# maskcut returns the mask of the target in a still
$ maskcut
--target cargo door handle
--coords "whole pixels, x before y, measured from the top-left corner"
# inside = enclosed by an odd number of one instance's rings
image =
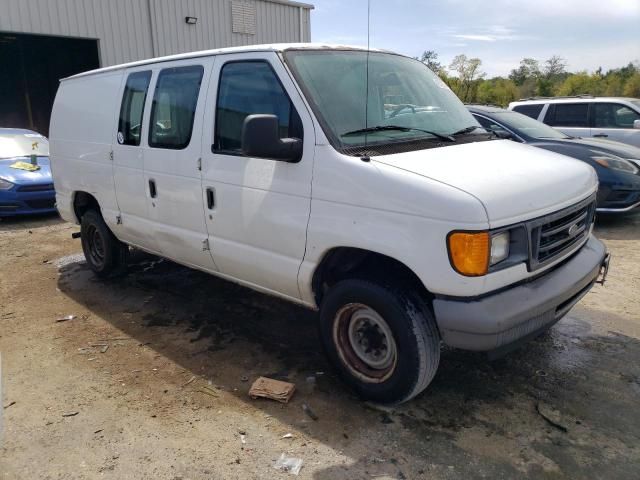
[[[157,196],[157,190],[155,180],[151,179],[150,179],[148,183],[149,183],[149,189],[150,197],[152,198],[156,198]]]
[[[214,209],[215,203],[214,188],[208,187],[206,190],[207,208],[210,210]]]
[[[603,133],[599,133],[601,134],[594,134],[593,137],[601,138],[605,138],[609,136],[608,135]]]

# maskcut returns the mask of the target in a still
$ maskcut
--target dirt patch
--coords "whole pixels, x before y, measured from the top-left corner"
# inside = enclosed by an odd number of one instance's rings
[[[248,478],[286,478],[272,466],[282,453],[305,460],[299,478],[328,479],[413,478],[636,478],[640,467],[640,305],[640,215],[599,222],[596,231],[614,254],[607,286],[594,288],[567,317],[548,333],[501,360],[489,362],[484,355],[445,349],[436,379],[424,394],[399,408],[382,411],[359,401],[334,375],[320,349],[314,313],[169,262],[136,252],[129,275],[119,280],[98,280],[85,266],[78,243],[70,234],[79,228],[50,217],[0,223],[0,349],[2,353],[4,430],[0,452],[0,478]],[[247,394],[253,380],[262,375],[294,382],[298,391],[286,406],[269,400],[251,400]],[[568,431],[564,432],[546,421],[535,407],[541,401]],[[302,409],[306,403],[319,418],[315,422]],[[76,315],[73,320],[55,322],[66,315]]]

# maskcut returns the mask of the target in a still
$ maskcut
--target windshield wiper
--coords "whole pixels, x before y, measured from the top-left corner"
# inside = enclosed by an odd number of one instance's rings
[[[381,125],[379,126],[370,127],[347,132],[341,135],[341,137],[353,136],[356,135],[376,132],[385,131],[399,131],[404,132],[413,131],[417,131],[429,134],[441,140],[452,142],[457,141],[451,135],[447,135],[423,129],[418,128],[408,127],[393,125]]]
[[[484,128],[480,126],[470,126],[465,128],[464,128],[450,134],[453,138],[454,137],[458,135],[461,135],[469,133],[479,128]]]

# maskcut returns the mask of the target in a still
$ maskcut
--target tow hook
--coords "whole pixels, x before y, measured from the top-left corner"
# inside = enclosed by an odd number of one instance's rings
[[[611,256],[610,252],[607,252],[600,266],[598,277],[595,283],[602,285],[606,284],[605,283],[608,272]]]

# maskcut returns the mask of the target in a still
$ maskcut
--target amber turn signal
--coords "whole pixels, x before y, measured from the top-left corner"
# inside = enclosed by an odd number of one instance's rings
[[[450,260],[452,265],[457,272],[466,276],[481,276],[486,274],[489,266],[490,250],[490,237],[488,232],[453,232],[448,237],[448,247]]]

